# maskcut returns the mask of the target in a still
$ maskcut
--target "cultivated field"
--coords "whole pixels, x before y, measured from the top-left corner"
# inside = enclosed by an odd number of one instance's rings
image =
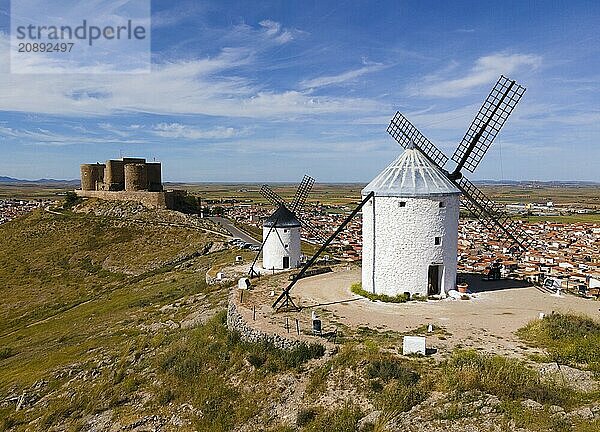
[[[564,185],[551,186],[542,183],[525,186],[516,185],[500,186],[483,185],[479,187],[493,199],[503,203],[544,203],[548,201],[554,201],[555,205],[594,208],[600,209],[600,185],[584,185],[580,186]],[[237,200],[243,202],[253,202],[262,203],[266,202],[259,192],[261,184],[230,183],[196,183],[192,184],[180,183],[166,183],[165,188],[184,189],[207,200]],[[44,184],[40,183],[20,184],[0,183],[0,199],[14,198],[19,199],[42,198],[50,198],[62,195],[75,187],[72,183],[62,183]],[[360,197],[360,192],[365,184],[322,184],[316,183],[308,201],[331,205],[342,205],[356,202]],[[291,200],[298,185],[294,184],[273,183],[270,187],[287,200]]]

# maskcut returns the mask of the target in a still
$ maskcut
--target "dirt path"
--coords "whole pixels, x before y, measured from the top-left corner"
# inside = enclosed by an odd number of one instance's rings
[[[568,295],[557,297],[533,287],[519,287],[519,281],[509,281],[501,288],[489,291],[490,283],[479,281],[482,291],[474,294],[472,300],[446,300],[398,304],[371,302],[350,292],[350,285],[361,280],[360,268],[307,278],[298,282],[292,293],[302,306],[329,311],[342,323],[351,327],[366,326],[372,329],[405,332],[427,324],[442,326],[450,333],[445,339],[432,336],[427,340],[443,354],[458,346],[482,349],[499,353],[516,354],[532,353],[533,349],[525,347],[513,333],[532,319],[539,318],[539,313],[566,312],[582,313],[597,318],[600,303]]]

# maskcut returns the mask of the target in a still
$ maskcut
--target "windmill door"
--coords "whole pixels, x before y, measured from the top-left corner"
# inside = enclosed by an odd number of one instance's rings
[[[441,291],[441,279],[443,272],[443,265],[433,264],[429,266],[428,275],[428,290],[427,292],[428,296],[439,295]]]
[[[290,260],[289,256],[285,256],[284,258],[283,256],[283,268],[286,269],[290,267]]]

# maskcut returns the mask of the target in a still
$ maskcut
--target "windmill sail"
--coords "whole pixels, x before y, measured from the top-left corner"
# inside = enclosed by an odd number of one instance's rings
[[[501,240],[505,240],[514,243],[523,250],[527,250],[533,239],[519,227],[517,222],[512,220],[510,216],[504,210],[504,209],[489,198],[471,182],[465,177],[453,181],[455,185],[462,191],[465,198],[463,202],[466,208],[476,217],[477,217],[488,230],[501,233]]]
[[[305,175],[299,186],[297,190],[294,198],[291,205],[291,211],[296,212],[301,210],[305,203],[308,195],[312,189],[315,181],[311,176]]]
[[[524,93],[525,88],[502,75],[486,99],[453,155],[451,159],[458,164],[455,170],[457,174],[463,167],[471,173],[475,170],[488,150],[493,141]]]
[[[386,131],[405,149],[413,145],[417,147],[432,161],[439,167],[442,168],[449,158],[441,152],[437,147],[412,125],[404,115],[397,111]]]
[[[299,218],[300,221],[302,226],[305,230],[309,231],[312,236],[316,241],[320,243],[324,242],[325,239],[323,235],[323,231],[316,228],[315,226],[308,222],[308,221],[304,216],[303,218]],[[305,234],[305,238],[308,237]]]
[[[285,204],[285,201],[267,185],[265,184],[261,187],[260,191],[261,195],[270,202],[273,206],[277,207],[282,204]]]
[[[262,185],[260,192],[263,197],[276,208],[275,212],[263,222],[263,241],[259,250],[254,259],[249,272],[251,276],[258,275],[254,268],[261,252],[263,255],[263,266],[267,253],[264,251],[270,251],[270,260],[272,268],[281,268],[276,266],[282,265],[284,269],[299,264],[301,251],[300,247],[301,243],[301,239],[299,231],[296,234],[296,230],[302,227],[307,231],[311,232],[314,239],[320,242],[323,240],[322,233],[304,219],[300,219],[299,214],[306,201],[308,195],[312,189],[315,181],[312,177],[305,175],[298,187],[292,202],[288,203],[279,195],[271,189],[269,185]],[[278,227],[283,230],[282,236],[288,236],[297,235],[297,242],[294,237],[289,239],[285,242],[289,242],[290,248],[287,253],[281,254],[281,246],[269,249],[267,247],[267,242],[272,235],[276,235],[279,239],[279,243],[283,244],[280,235],[277,231]],[[297,258],[297,262],[291,260],[292,255]],[[294,229],[294,234],[289,234]],[[287,243],[284,249],[288,249]],[[284,261],[279,261],[280,257]]]

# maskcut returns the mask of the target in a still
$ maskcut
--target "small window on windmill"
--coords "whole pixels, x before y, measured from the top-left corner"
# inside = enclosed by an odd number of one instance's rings
[[[287,244],[285,244],[284,247],[285,248],[287,249],[289,245]]]
[[[404,201],[400,201],[399,203],[399,207],[406,207],[406,202]]]
[[[443,208],[445,207],[445,203],[444,201],[440,201],[439,204],[439,208]]]
[[[441,245],[441,237],[437,236],[439,237],[435,237],[434,240],[434,244],[437,245]]]
[[[284,229],[284,233],[287,233],[289,230],[288,229]]]

